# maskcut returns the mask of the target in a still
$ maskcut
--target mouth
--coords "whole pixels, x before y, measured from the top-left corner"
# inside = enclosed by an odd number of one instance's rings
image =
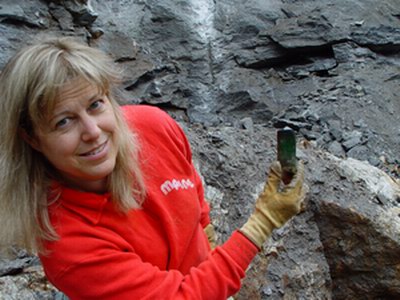
[[[106,146],[108,141],[105,142],[99,146],[93,149],[88,152],[87,152],[80,154],[80,156],[84,156],[85,157],[89,156],[93,156],[99,153],[104,150],[104,149]]]

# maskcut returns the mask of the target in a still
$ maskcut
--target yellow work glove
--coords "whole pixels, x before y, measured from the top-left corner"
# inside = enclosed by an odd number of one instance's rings
[[[208,239],[209,245],[210,243],[210,248],[213,250],[216,246],[217,245],[216,240],[216,235],[214,227],[211,223],[204,228],[204,232],[205,232]]]
[[[306,188],[303,187],[304,177],[304,166],[302,162],[298,162],[298,169],[296,175],[288,185],[284,185],[281,181],[282,172],[281,167],[279,162],[274,162],[271,166],[267,182],[263,191],[257,199],[254,211],[247,221],[242,227],[240,231],[256,245],[261,249],[263,244],[271,234],[274,229],[283,226],[289,219],[300,211],[302,203],[305,197],[305,192]]]

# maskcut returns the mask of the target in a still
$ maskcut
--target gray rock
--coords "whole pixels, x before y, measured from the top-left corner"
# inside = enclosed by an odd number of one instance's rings
[[[61,293],[50,284],[48,282],[46,279],[41,266],[37,266],[35,267],[28,268],[19,276],[4,276],[0,277],[0,283],[1,289],[0,294],[0,298],[6,300],[22,299],[27,300],[43,299],[46,300],[62,299],[61,297]]]
[[[73,31],[74,29],[73,17],[71,15],[65,8],[64,6],[53,4],[55,3],[50,3],[49,7],[49,11],[52,17],[57,20],[58,23],[62,31]]]
[[[89,26],[97,19],[98,15],[92,8],[89,1],[88,0],[82,1],[68,0],[64,0],[66,1],[62,1],[62,2],[66,9],[70,12],[73,17],[76,24],[78,25],[85,26]]]
[[[22,257],[24,258],[19,258],[11,260],[5,259],[0,260],[0,276],[15,275],[23,272],[24,269],[32,264],[32,258],[30,257]]]
[[[341,121],[339,120],[328,120],[329,131],[336,141],[340,142],[342,140],[343,136],[341,124]]]
[[[49,27],[49,18],[50,18],[45,5],[39,2],[32,6],[32,3],[28,3],[24,1],[17,1],[4,0],[0,5],[0,23],[13,24],[23,26],[25,25],[29,27],[45,29]]]
[[[253,130],[254,123],[253,122],[252,118],[248,117],[241,119],[240,122],[240,123],[243,129],[249,130]]]
[[[269,121],[272,117],[272,113],[269,109],[264,103],[255,101],[251,96],[249,92],[245,91],[238,91],[238,92],[227,94],[221,94],[216,103],[214,110],[218,115],[223,115],[225,120],[233,123],[235,119],[238,120],[239,119],[250,115],[254,122],[259,123],[264,123]]]
[[[342,159],[345,155],[346,154],[342,146],[339,142],[335,140],[328,146],[327,150],[334,155],[338,157],[342,157]]]
[[[356,61],[372,59],[376,59],[377,55],[373,52],[367,48],[358,46],[356,43],[352,42],[347,42],[343,43],[340,43],[333,45],[332,50],[333,48],[334,56],[335,58],[338,63],[346,63]]]
[[[260,40],[262,38],[266,40],[264,43],[253,45],[251,47],[238,50],[234,57],[239,65],[247,68],[251,68],[258,69],[271,67],[282,64],[288,57],[288,52],[282,47],[267,38],[260,36]]]
[[[369,47],[372,51],[387,53],[397,53],[400,49],[400,29],[396,26],[388,26],[382,25],[378,27],[373,27],[361,30],[358,28],[351,33],[351,39],[355,42],[360,45]]]
[[[358,131],[352,131],[352,132],[344,134],[343,138],[344,140],[342,144],[345,150],[347,151],[360,144],[361,142],[362,137],[362,133]]]
[[[319,13],[315,11],[313,15],[307,15],[278,20],[275,26],[268,30],[268,34],[271,38],[273,40],[286,49],[314,47],[321,47],[337,41],[339,34],[330,22]]]
[[[207,196],[213,204],[212,217],[222,242],[243,223],[252,210],[256,196],[261,191],[269,165],[276,155],[275,126],[288,125],[299,130],[299,155],[307,164],[307,181],[310,187],[306,210],[273,235],[251,267],[237,299],[356,299],[368,297],[372,299],[395,299],[400,297],[397,266],[399,261],[398,199],[387,176],[371,166],[352,159],[342,160],[345,150],[347,156],[368,161],[398,179],[399,175],[399,114],[399,30],[400,2],[396,0],[365,0],[356,2],[347,0],[297,1],[252,1],[226,0],[177,1],[167,0],[91,1],[93,8],[84,3],[75,7],[71,1],[5,0],[0,3],[0,68],[30,37],[41,38],[43,34],[72,35],[106,51],[126,70],[122,102],[159,105],[181,121],[193,145],[193,152],[204,178]],[[60,295],[44,280],[43,275],[34,276],[28,258],[22,256],[2,263],[4,274],[19,274],[0,276],[8,290],[0,290],[0,298],[29,299],[56,299]],[[314,149],[316,144],[336,156]],[[300,143],[308,147],[301,150]]]
[[[357,145],[352,148],[346,153],[348,157],[356,158],[356,159],[364,161],[370,161],[371,163],[368,153],[368,147],[364,145]]]

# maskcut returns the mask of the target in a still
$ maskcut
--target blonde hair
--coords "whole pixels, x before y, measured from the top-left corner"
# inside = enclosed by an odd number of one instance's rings
[[[135,136],[129,129],[124,119],[118,103],[112,95],[122,76],[120,71],[107,55],[100,51],[68,38],[52,38],[26,47],[18,52],[8,63],[0,75],[0,118],[2,122],[0,129],[0,229],[0,246],[14,245],[22,247],[32,252],[43,251],[41,240],[57,240],[57,235],[49,219],[48,210],[48,196],[51,177],[48,164],[43,156],[22,139],[19,133],[22,129],[29,135],[33,135],[35,126],[40,126],[55,106],[59,89],[68,82],[77,78],[82,78],[95,85],[108,95],[116,117],[118,128],[115,133],[118,149],[115,168],[108,179],[108,189],[116,206],[124,213],[133,208],[139,208],[145,195],[145,188],[138,160],[138,144]]]

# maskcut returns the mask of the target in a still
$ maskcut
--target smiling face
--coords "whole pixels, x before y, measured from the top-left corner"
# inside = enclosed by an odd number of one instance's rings
[[[58,99],[54,111],[47,119],[45,124],[35,129],[34,137],[28,141],[31,146],[44,155],[67,185],[84,191],[95,192],[105,192],[107,187],[107,176],[111,174],[115,166],[117,153],[117,149],[114,132],[118,129],[113,108],[106,94],[100,91],[96,85],[91,84],[84,80],[77,79],[68,83],[60,90]]]

